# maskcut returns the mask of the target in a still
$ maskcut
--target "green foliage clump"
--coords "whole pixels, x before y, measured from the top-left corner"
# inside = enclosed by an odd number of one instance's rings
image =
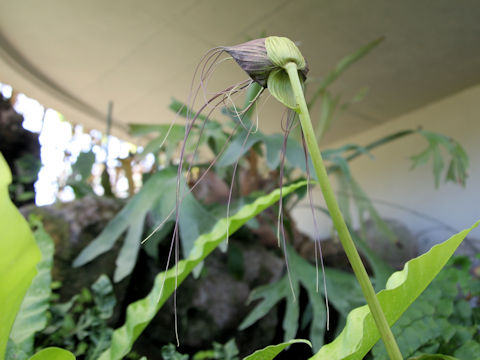
[[[324,343],[324,339],[326,323],[325,292],[321,285],[317,290],[315,281],[317,269],[305,260],[289,246],[288,251],[289,265],[296,271],[292,275],[292,286],[295,294],[300,294],[300,285],[306,290],[309,302],[306,310],[301,317],[298,301],[293,298],[287,274],[277,282],[257,288],[250,294],[249,301],[261,300],[243,321],[240,326],[240,330],[247,328],[264,316],[281,301],[286,301],[286,309],[283,321],[284,342],[296,337],[300,325],[302,329],[310,325],[309,338],[312,342],[314,351],[318,351]],[[327,291],[330,302],[338,312],[340,316],[340,324],[344,322],[350,310],[357,306],[364,304],[360,288],[353,275],[345,272],[330,268],[325,268],[325,274],[327,281]]]
[[[54,295],[52,304],[49,309],[49,319],[47,327],[36,336],[37,347],[42,348],[48,346],[61,344],[63,348],[68,349],[77,356],[81,356],[83,359],[90,360],[98,359],[101,353],[109,346],[113,330],[108,326],[107,321],[112,315],[116,302],[112,284],[106,275],[101,275],[92,286],[90,290],[84,288],[80,294],[74,296],[67,303],[58,303],[55,295]]]
[[[234,339],[232,339],[224,344],[213,342],[213,349],[200,351],[193,355],[192,360],[239,360],[238,353],[239,355],[239,351],[236,344]],[[188,360],[190,359],[189,355],[185,355],[178,352],[174,344],[169,344],[162,347],[161,354],[163,360]]]

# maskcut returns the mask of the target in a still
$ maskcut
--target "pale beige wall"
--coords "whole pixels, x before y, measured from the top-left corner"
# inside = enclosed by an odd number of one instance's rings
[[[352,172],[362,187],[371,198],[385,200],[406,207],[435,218],[457,229],[468,227],[480,218],[480,85],[478,85],[426,106],[331,146],[336,147],[349,143],[364,145],[385,135],[404,129],[421,127],[426,130],[443,133],[459,141],[465,148],[470,158],[470,170],[466,188],[450,183],[446,184],[442,183],[438,189],[434,187],[432,164],[411,170],[410,156],[418,153],[426,147],[426,141],[417,134],[394,142],[373,151],[374,161],[366,157],[359,158],[351,163]],[[432,222],[428,221],[406,211],[379,204],[377,208],[383,216],[402,220],[416,234],[422,238],[422,243],[427,244],[441,241],[449,237],[451,233]],[[307,210],[299,209],[294,213],[304,229],[312,229]],[[323,236],[328,236],[330,228],[329,222],[323,215],[319,215]],[[473,231],[471,236],[480,239],[480,229]],[[315,201],[321,205],[321,194],[316,192]]]

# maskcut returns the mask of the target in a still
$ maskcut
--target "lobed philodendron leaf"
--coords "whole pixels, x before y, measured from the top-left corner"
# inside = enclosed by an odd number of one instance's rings
[[[127,309],[125,324],[114,331],[111,346],[101,355],[100,360],[107,360],[122,359],[131,349],[134,342],[151,321],[168,298],[175,290],[176,277],[178,273],[177,283],[180,284],[201,261],[226,239],[228,225],[228,234],[232,234],[249,220],[279,200],[281,192],[277,189],[269,194],[258,198],[252,203],[244,206],[233,216],[219,220],[210,232],[202,235],[196,240],[194,246],[187,259],[183,260],[166,272],[159,273],[155,279],[153,287],[149,294],[144,298],[129,305]],[[302,181],[283,188],[282,195],[285,196],[306,185],[306,182]]]
[[[171,167],[153,174],[145,183],[141,189],[113,219],[107,225],[98,237],[85,248],[74,261],[73,266],[76,267],[84,265],[113,247],[123,233],[126,232],[126,237],[116,261],[116,267],[114,277],[114,282],[119,282],[131,273],[135,265],[144,229],[144,224],[148,211],[153,211],[159,222],[172,215],[170,211],[174,208],[175,202],[177,171]],[[180,235],[184,254],[188,254],[193,246],[193,242],[201,232],[210,229],[215,220],[189,192],[185,197],[182,204],[182,212],[190,215],[188,223],[180,219]]]
[[[10,171],[6,162],[2,155],[0,155],[0,243],[0,359],[3,359],[10,331],[12,327],[17,313],[20,308],[23,298],[33,279],[37,272],[36,265],[42,256],[36,244],[34,238],[26,221],[10,200],[8,193],[8,187],[12,179]]]
[[[445,178],[445,182],[450,181],[465,186],[466,179],[468,176],[469,159],[467,154],[461,145],[461,144],[451,138],[441,134],[423,130],[419,130],[418,133],[424,137],[429,143],[428,147],[422,152],[411,157],[412,163],[412,169],[427,162],[432,156],[433,160],[433,171],[435,183],[435,187],[439,187],[443,170],[445,165],[441,150],[442,146],[450,156],[450,160]]]
[[[320,284],[317,292],[316,285],[316,268],[296,252],[291,246],[287,246],[288,260],[292,270],[291,279],[292,286],[296,295],[300,293],[298,289],[302,286],[306,292],[311,308],[311,315],[309,320],[303,319],[301,323],[311,323],[309,337],[314,351],[318,351],[324,343],[324,339],[326,323],[326,316],[324,287]],[[284,341],[294,338],[297,334],[299,323],[299,303],[293,299],[292,292],[290,288],[288,276],[286,275],[277,282],[265,285],[254,289],[249,296],[248,302],[260,300],[239,326],[239,331],[247,328],[266,315],[275,306],[281,301],[286,300],[286,309],[283,321]],[[326,283],[329,300],[341,317],[345,318],[350,310],[356,306],[363,303],[360,288],[353,275],[331,268],[325,268]]]
[[[377,296],[389,324],[393,325],[403,313],[423,291],[439,272],[453,254],[462,241],[473,228],[478,227],[479,221],[472,226],[458,233],[442,243],[435,246],[428,252],[406,263],[404,269],[391,275],[386,285],[386,289],[379,292]],[[346,326],[341,333],[333,342],[322,347],[318,353],[311,358],[317,360],[337,360],[342,359],[357,360],[362,359],[378,340],[380,336],[368,306],[364,305],[351,311],[347,318]]]
[[[75,360],[76,358],[71,352],[57,347],[49,347],[38,352],[29,359],[30,360]]]
[[[269,360],[273,359],[282,351],[287,347],[293,344],[298,343],[303,343],[309,345],[311,348],[311,344],[308,340],[298,339],[293,339],[293,340],[275,345],[268,346],[263,349],[255,351],[254,353],[244,358],[243,360]]]
[[[44,329],[47,323],[47,313],[51,292],[51,270],[53,262],[54,246],[53,241],[49,235],[44,229],[42,223],[37,219],[33,219],[29,222],[36,227],[34,234],[36,242],[42,254],[42,258],[37,267],[38,273],[34,278],[24,298],[11,331],[7,348],[7,354],[6,359],[22,360],[27,359],[33,353],[34,347],[34,337],[35,333]]]

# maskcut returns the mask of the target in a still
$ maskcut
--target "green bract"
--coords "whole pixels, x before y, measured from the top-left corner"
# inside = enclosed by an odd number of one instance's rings
[[[298,71],[299,69],[305,78],[308,71],[305,59],[298,48],[290,39],[283,37],[272,36],[265,39],[265,47],[267,51],[268,58],[270,59],[272,63],[278,67],[283,68],[290,62],[293,62],[297,65]]]
[[[299,77],[302,83],[306,78],[308,71],[305,59],[296,45],[289,38],[272,36],[265,39],[265,45],[268,57],[277,68],[270,73],[267,82],[267,86],[271,94],[279,101],[289,108],[296,110],[298,106],[293,91],[288,75],[284,68],[290,63],[294,63],[298,69]]]
[[[288,74],[282,69],[275,69],[270,75],[267,82],[270,93],[279,101],[289,108],[295,110],[297,107],[297,105],[289,79]]]

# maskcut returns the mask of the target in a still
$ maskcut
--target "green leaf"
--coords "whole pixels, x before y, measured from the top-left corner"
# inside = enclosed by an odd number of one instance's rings
[[[70,352],[66,350],[56,347],[49,347],[38,352],[33,356],[29,359],[32,360],[74,360],[76,359],[74,355]]]
[[[143,233],[145,218],[148,212],[152,210],[160,221],[164,220],[175,206],[176,196],[177,171],[173,168],[167,168],[152,175],[137,194],[133,196],[123,209],[111,220],[97,238],[84,249],[74,261],[73,266],[78,267],[84,265],[98,256],[111,249],[123,233],[127,232],[126,237],[116,261],[116,267],[114,277],[114,282],[119,282],[131,273],[135,265]],[[212,226],[214,219],[203,208],[201,204],[190,193],[185,196],[182,205],[182,211],[188,220],[181,216],[180,223],[180,233],[184,254],[188,254],[193,245],[193,241],[198,237],[200,231]]]
[[[217,121],[208,117],[208,121],[203,125],[203,134],[202,138],[205,138],[210,148],[214,153],[218,153],[223,147],[229,135],[222,130],[222,125]],[[185,117],[189,116],[191,119],[195,112],[187,106],[187,105],[176,99],[172,99],[169,108],[180,116]],[[203,121],[207,120],[207,116],[200,114],[197,118]],[[247,102],[248,100],[248,95],[256,87],[250,86],[247,95]],[[244,119],[248,118],[250,111],[244,115]],[[183,140],[184,128],[182,126],[182,138],[179,140]],[[193,128],[200,128],[196,124]],[[226,115],[231,116],[230,111]],[[234,120],[238,121],[235,115]]]
[[[245,138],[247,135],[247,131],[243,130],[239,135],[235,136],[217,163],[217,166],[221,167],[228,166],[233,164],[256,144],[264,140],[262,132],[250,133],[247,140],[245,142]]]
[[[306,166],[305,153],[303,147],[301,143],[289,137],[287,144],[286,154],[285,155],[288,162],[291,166],[301,169],[305,174],[306,170]],[[316,174],[313,170],[313,164],[311,159],[309,155],[308,159],[309,163],[310,175],[312,179],[316,179]]]
[[[407,360],[460,360],[456,358],[448,355],[436,354],[423,354],[423,355],[412,357]]]
[[[179,115],[185,118],[192,118],[196,112],[192,109],[191,109],[185,104],[178,100],[174,98],[172,98],[169,107],[169,109],[173,111]],[[200,114],[197,119],[203,120],[207,120],[207,116]]]
[[[222,360],[239,360],[238,355],[239,351],[235,342],[235,339],[232,339],[227,342],[228,343],[222,344],[215,342],[213,342],[213,350],[206,350],[197,352],[193,357],[193,360],[211,360],[215,359]]]
[[[454,355],[458,358],[462,360],[465,359],[473,359],[477,357],[480,352],[480,343],[474,340],[469,340],[465,342],[455,351]]]
[[[188,360],[189,356],[188,355],[184,355],[178,352],[176,346],[172,344],[168,344],[168,345],[163,346],[161,350],[161,355],[163,360]]]
[[[13,358],[17,360],[23,359],[27,359],[29,354],[33,353],[34,337],[35,333],[44,329],[47,323],[47,313],[51,292],[51,270],[53,262],[54,246],[53,241],[49,235],[44,229],[41,222],[36,219],[32,219],[32,225],[36,227],[34,234],[37,245],[41,251],[42,257],[41,261],[37,265],[37,273],[23,300],[22,304],[15,320],[10,336],[8,347],[8,353],[17,355]],[[19,355],[23,352],[24,355]]]
[[[444,165],[444,161],[440,149],[441,145],[447,151],[450,156],[450,162],[445,177],[445,181],[451,181],[464,186],[468,175],[467,171],[469,166],[468,156],[463,148],[459,143],[444,135],[423,130],[417,132],[424,137],[429,143],[428,147],[421,153],[411,157],[412,163],[412,169],[427,162],[429,158],[433,155],[433,170],[435,185],[437,187],[439,186]]]
[[[288,277],[284,276],[282,279],[274,283],[265,285],[254,289],[251,293],[248,300],[249,303],[258,299],[262,299],[248,315],[239,326],[239,330],[242,330],[250,326],[268,313],[278,302],[284,298],[287,300],[287,304],[293,300],[289,284]],[[297,282],[295,282],[295,286],[297,287]]]
[[[249,86],[246,92],[244,102],[244,109],[245,109],[250,106],[249,110],[245,113],[243,118],[249,120],[251,120],[252,116],[255,111],[256,105],[258,105],[254,101],[260,91],[264,91],[261,85],[255,82],[250,86]]]
[[[433,148],[429,147],[427,149],[420,153],[416,155],[410,157],[410,158],[412,162],[412,166],[411,168],[413,169],[420,165],[427,163],[432,153],[432,149]]]
[[[307,340],[299,339],[294,339],[287,342],[281,343],[282,344],[272,345],[268,346],[263,349],[255,351],[254,353],[244,358],[244,360],[269,360],[273,359],[282,351],[287,347],[293,344],[298,343],[305,343],[311,347],[311,343]]]
[[[280,134],[273,134],[271,135],[265,135],[263,140],[265,144],[266,150],[266,155],[267,165],[271,170],[275,169],[279,166],[281,159],[280,157],[284,141],[284,135]]]
[[[372,154],[370,153],[368,148],[366,147],[355,144],[347,144],[338,148],[330,149],[329,149],[322,151],[322,156],[323,156],[325,160],[331,160],[332,157],[336,156],[341,155],[346,152],[352,152],[352,151],[356,154],[361,154],[369,156],[369,158],[373,160],[374,158]]]
[[[322,101],[321,112],[320,117],[316,126],[315,133],[316,138],[319,143],[324,135],[330,127],[332,122],[333,116],[340,100],[340,95],[338,95],[333,98],[328,91],[324,91]]]
[[[165,136],[169,129],[170,129],[170,125],[166,124],[128,124],[129,129],[129,133],[133,136],[141,136],[146,135],[152,133],[159,133]],[[170,133],[174,132],[175,133],[183,133],[184,135],[185,127],[182,125],[176,125],[174,124],[171,129]]]
[[[319,350],[323,343],[326,321],[326,314],[324,298],[324,288],[319,283],[319,290],[316,289],[316,268],[305,260],[291,247],[287,247],[289,263],[292,270],[291,278],[293,288],[298,296],[300,284],[305,288],[312,308],[313,316],[310,329],[310,339],[313,344],[314,351]],[[298,300],[294,302],[287,274],[277,282],[259,287],[253,290],[249,298],[249,302],[262,299],[241,323],[238,329],[243,330],[257,321],[268,313],[276,304],[285,299],[287,309],[283,323],[285,341],[295,336],[298,325]],[[327,281],[327,290],[330,302],[342,316],[346,316],[351,309],[360,303],[355,299],[362,299],[360,289],[353,275],[333,269],[325,268],[325,273]]]
[[[210,233],[201,235],[195,242],[194,246],[187,259],[180,261],[178,265],[165,272],[158,274],[155,279],[153,288],[146,297],[129,305],[127,309],[125,324],[114,331],[110,348],[101,355],[100,360],[113,359],[122,359],[130,350],[134,342],[154,317],[155,315],[175,289],[177,268],[178,270],[177,284],[179,285],[201,261],[226,239],[228,225],[228,233],[232,234],[249,220],[279,200],[280,192],[278,189],[269,194],[258,198],[253,203],[243,206],[235,215],[219,220]],[[282,195],[286,196],[307,183],[302,181],[283,188]]]
[[[144,220],[146,215],[147,209],[144,208],[142,212],[133,215],[130,220],[130,224],[122,247],[115,263],[116,267],[114,275],[114,282],[119,282],[130,274],[135,266],[137,257],[140,247],[144,224]]]
[[[95,282],[91,287],[93,294],[93,299],[97,308],[99,312],[99,317],[102,319],[108,319],[112,316],[116,302],[113,285],[108,277],[103,273]]]
[[[196,239],[202,234],[210,230],[216,222],[218,220],[211,214],[192,196],[187,196],[182,203],[181,214],[179,222],[182,250],[184,255],[187,256],[193,248]]]
[[[297,333],[299,322],[299,314],[300,310],[297,301],[287,301],[286,308],[282,325],[284,332],[284,339],[291,339],[295,337]],[[298,295],[300,292],[300,288],[298,282],[293,283],[293,292]],[[288,299],[293,300],[290,288],[288,286],[288,291],[291,293]]]
[[[10,171],[6,162],[0,153],[0,227],[1,231],[0,244],[0,345],[0,359],[4,356],[5,351],[10,331],[25,294],[37,272],[36,265],[40,260],[41,254],[36,244],[32,233],[26,221],[10,200],[8,193],[8,187],[12,179]]]
[[[444,167],[444,162],[442,158],[442,156],[438,147],[434,147],[433,150],[433,168],[435,184],[435,187],[438,188],[440,184],[441,174],[442,171]]]
[[[478,225],[480,221],[468,229],[464,230],[442,243],[435,246],[427,253],[407,262],[403,270],[394,273],[387,282],[386,289],[379,292],[377,296],[389,324],[393,325],[403,313],[423,291],[439,272],[469,232]],[[361,359],[379,339],[380,336],[369,309],[366,305],[355,309],[348,316],[346,326],[340,335],[331,343],[325,346],[311,359],[326,359],[330,360],[341,359]]]
[[[141,189],[103,230],[98,237],[85,248],[73,262],[74,267],[82,266],[112,248],[115,243],[124,232],[132,226],[135,231],[129,231],[130,239],[124,242],[120,255],[126,260],[122,263],[117,262],[117,267],[115,271],[115,279],[119,281],[128,274],[128,270],[133,268],[134,263],[135,264],[141,237],[136,230],[140,222],[143,226],[145,213],[166,192],[171,192],[171,188],[165,185],[174,182],[176,172],[167,170],[161,171],[151,176]]]

